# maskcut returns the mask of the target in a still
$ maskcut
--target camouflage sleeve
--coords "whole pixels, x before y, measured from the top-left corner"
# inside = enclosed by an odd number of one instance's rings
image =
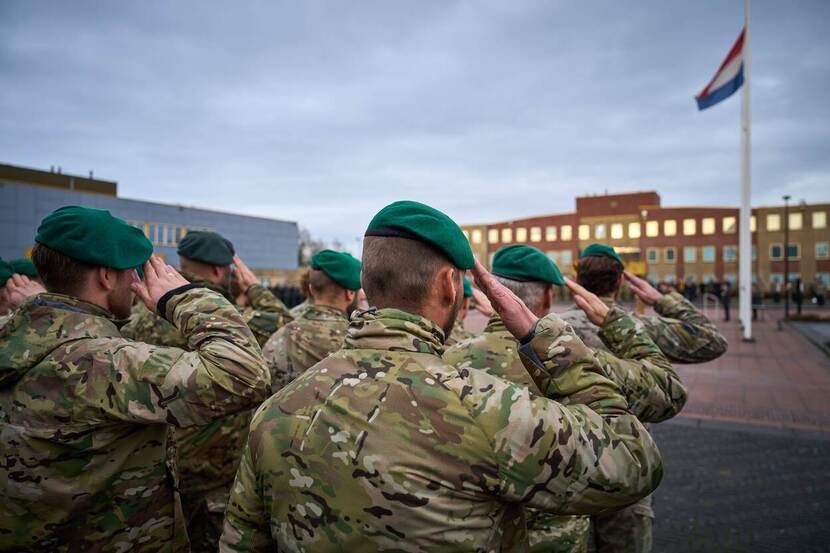
[[[650,336],[667,357],[674,362],[687,363],[699,363],[716,359],[725,353],[728,347],[728,343],[715,324],[699,311],[683,296],[675,292],[664,296],[653,306],[659,316],[639,316]]]
[[[289,332],[292,325],[287,325],[280,329],[268,339],[263,348],[263,357],[271,375],[271,386],[274,393],[282,388],[290,382],[296,376],[292,368],[291,364]]]
[[[232,552],[262,552],[275,550],[275,545],[271,537],[269,525],[270,521],[260,495],[260,482],[257,477],[251,452],[249,435],[231,491],[225,515],[223,530],[219,545],[219,553]]]
[[[254,334],[260,346],[264,345],[269,338],[280,328],[293,319],[287,307],[268,289],[258,284],[254,284],[247,290],[246,294],[251,306],[243,311],[243,316]]]
[[[177,328],[169,322],[148,309],[143,302],[138,302],[134,306],[128,323],[120,329],[121,335],[132,340],[157,345],[161,345],[187,349],[187,340]]]
[[[78,397],[85,398],[103,412],[118,419],[144,423],[165,423],[180,427],[205,424],[222,415],[242,410],[268,397],[270,377],[264,365],[259,347],[236,309],[221,295],[203,288],[195,288],[174,296],[167,303],[167,317],[187,338],[191,352],[176,348],[155,346],[120,338],[97,347],[93,343],[87,350],[100,352],[106,359],[92,359],[84,382],[79,384]]]
[[[619,385],[628,402],[629,410],[643,422],[659,422],[673,417],[681,411],[687,400],[687,390],[667,359],[638,322],[621,310],[615,307],[609,313],[598,335],[611,352],[597,351],[597,358],[606,370],[606,374]]]

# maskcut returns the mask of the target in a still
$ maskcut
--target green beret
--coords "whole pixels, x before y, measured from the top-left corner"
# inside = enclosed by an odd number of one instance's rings
[[[463,278],[463,286],[464,296],[465,298],[469,298],[473,296],[472,286],[470,280],[465,275]]]
[[[215,232],[203,231],[190,231],[179,241],[177,252],[179,255],[191,260],[197,261],[217,266],[224,266],[232,264],[235,251],[231,242]]]
[[[377,213],[370,222],[365,236],[398,237],[421,241],[438,249],[458,268],[466,270],[472,269],[475,263],[473,254],[469,244],[460,227],[445,214],[429,206],[413,201],[398,201],[387,206]]]
[[[562,286],[565,282],[560,271],[553,261],[537,248],[522,243],[501,247],[494,255],[492,265],[492,271],[494,275],[517,281],[530,282],[543,282],[555,285]]]
[[[31,278],[38,278],[39,275],[35,266],[31,259],[25,258],[18,259],[12,260],[8,263],[12,266],[14,273],[25,275]]]
[[[109,211],[77,206],[67,206],[58,209],[43,219],[37,231],[35,241],[75,260],[94,265],[99,265],[121,270],[136,268],[144,264],[150,257],[153,252],[152,244],[141,230],[114,216]]]
[[[0,288],[4,287],[6,282],[14,273],[13,266],[12,268],[11,264],[0,258]]]
[[[316,270],[320,270],[341,286],[350,290],[359,290],[361,286],[360,274],[361,270],[361,262],[348,253],[344,252],[338,252],[326,249],[315,254],[312,258],[312,268]]]
[[[580,258],[588,257],[603,256],[608,257],[618,262],[624,266],[623,261],[615,251],[613,247],[607,245],[594,243],[588,246],[581,252]]]

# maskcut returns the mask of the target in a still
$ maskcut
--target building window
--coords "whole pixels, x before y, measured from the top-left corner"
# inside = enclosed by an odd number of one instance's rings
[[[777,231],[781,230],[781,215],[776,213],[767,214],[766,221],[766,231]]]
[[[755,215],[751,215],[750,220],[750,231],[752,232],[756,232],[757,228],[757,220]]]
[[[816,259],[826,259],[830,258],[830,243],[825,241],[823,242],[817,242],[815,245],[815,255]]]
[[[527,230],[525,227],[521,227],[516,229],[516,241],[519,242],[526,242],[527,240]]]
[[[579,240],[590,240],[590,226],[586,224],[578,225],[578,236]]]
[[[823,272],[821,273],[817,273],[816,272],[815,277],[817,281],[822,281],[825,286],[826,287],[830,287],[830,273]]]
[[[710,273],[707,273],[703,275],[703,282],[707,284],[713,282],[714,280],[714,275]]]
[[[722,232],[725,234],[734,234],[737,230],[736,217],[732,216],[722,218]]]
[[[559,265],[558,258],[559,260],[559,255],[558,251],[552,250],[550,250],[546,252],[547,257],[555,264],[558,266]]]
[[[602,240],[606,239],[606,224],[596,224],[594,231],[594,237],[598,240]],[[580,239],[588,239],[588,237],[584,238],[580,235]]]
[[[696,228],[696,219],[683,219],[683,235],[688,236],[695,235],[697,231]]]
[[[507,244],[513,241],[512,233],[512,229],[510,228],[503,228],[501,231],[501,242]]]
[[[781,244],[770,244],[770,259],[778,260],[783,258],[783,248]]]
[[[658,249],[656,248],[648,248],[646,252],[646,257],[648,262],[651,263],[657,263],[659,259],[658,258]]]
[[[499,234],[498,229],[489,229],[488,232],[488,243],[493,244],[498,244],[499,242]]]
[[[473,244],[480,244],[482,241],[482,231],[479,229],[474,229],[471,234]]]
[[[684,247],[684,261],[688,263],[692,263],[696,261],[696,248],[692,246]]]
[[[572,225],[563,225],[560,229],[560,238],[564,241],[568,241],[572,240]]]
[[[646,237],[659,237],[659,221],[647,221],[646,224]]]
[[[571,265],[573,260],[572,254],[572,250],[561,250],[560,253],[560,258],[562,263],[561,267],[567,267]]]
[[[723,247],[723,258],[724,262],[735,262],[737,259],[737,246],[732,245],[728,245]]]
[[[715,218],[703,218],[701,222],[701,228],[702,234],[706,235],[710,235],[715,234],[716,230],[716,222]]]
[[[708,263],[713,263],[715,260],[715,246],[702,246],[702,261]]]
[[[663,253],[664,257],[664,261],[668,263],[674,263],[676,260],[676,248],[672,247],[665,247]]]
[[[542,238],[542,231],[541,227],[531,227],[530,232],[530,240],[533,242],[540,242]]]
[[[557,239],[557,227],[555,226],[547,226],[546,229],[546,241],[556,241]],[[563,230],[564,232],[564,228],[563,226]]]
[[[663,225],[664,231],[664,236],[675,236],[677,233],[677,225],[676,220],[665,220]]]
[[[641,225],[637,222],[632,222],[634,223],[629,223],[628,228],[628,234],[629,238],[640,238],[641,234]]]
[[[622,239],[624,235],[623,224],[619,223],[611,224],[611,235],[612,239]]]
[[[771,273],[770,276],[770,282],[774,284],[779,284],[783,283],[783,273]]]
[[[757,261],[757,246],[753,244],[751,248],[751,260],[753,261]]]
[[[800,212],[788,213],[789,225],[789,230],[801,230],[803,226],[803,214]]]
[[[812,229],[823,229],[827,227],[827,223],[826,212],[822,211],[817,211],[812,213]]]
[[[800,259],[800,243],[790,243],[788,247],[788,255],[790,259]]]

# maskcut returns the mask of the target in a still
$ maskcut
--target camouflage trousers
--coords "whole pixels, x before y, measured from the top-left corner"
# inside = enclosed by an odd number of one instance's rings
[[[528,534],[531,553],[586,553],[588,544],[590,524],[590,518],[586,516],[570,516],[554,515],[533,510],[528,510],[527,515]]]
[[[654,516],[652,505],[652,496],[649,495],[638,502],[626,508],[597,515],[591,517],[591,530],[588,550],[592,553],[650,553],[652,549],[652,527]]]
[[[228,499],[228,488],[223,486],[214,490],[190,494],[182,494],[182,501],[183,509],[187,518],[187,529],[192,553],[214,553],[218,551],[218,546],[222,531],[225,511]]]

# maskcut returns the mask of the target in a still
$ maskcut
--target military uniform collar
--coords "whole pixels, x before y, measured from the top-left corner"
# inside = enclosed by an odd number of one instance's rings
[[[314,304],[308,304],[302,317],[302,318],[316,320],[335,320],[339,321],[348,319],[346,312],[340,309],[330,306]]]
[[[119,319],[110,311],[96,304],[68,295],[47,292],[35,295],[27,299],[20,307],[20,311],[31,312],[41,308],[59,309],[80,314],[105,318],[119,328],[128,322],[129,319]]]
[[[484,330],[485,333],[507,332],[506,327],[498,314],[493,314],[495,315],[491,316]]]
[[[366,311],[358,312],[353,315],[344,344],[343,349],[368,349],[417,352],[441,356],[443,353],[445,336],[443,331],[438,325],[422,316],[391,308],[379,309],[372,308]]]

